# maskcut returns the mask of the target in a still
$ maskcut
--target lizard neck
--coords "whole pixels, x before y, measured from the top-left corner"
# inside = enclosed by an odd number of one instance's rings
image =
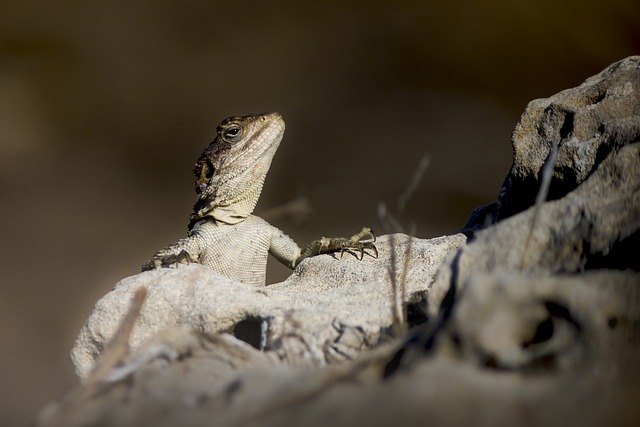
[[[220,223],[229,224],[236,224],[245,220],[253,211],[256,205],[260,195],[269,165],[267,165],[266,169],[262,175],[257,177],[252,174],[241,174],[229,180],[219,187],[214,197],[206,199],[199,199],[194,206],[194,211],[190,218],[190,227],[198,221],[204,219],[209,219]]]

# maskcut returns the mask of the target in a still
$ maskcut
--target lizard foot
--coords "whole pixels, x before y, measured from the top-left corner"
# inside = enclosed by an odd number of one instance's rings
[[[169,267],[178,266],[179,264],[183,264],[198,263],[198,260],[191,254],[187,251],[183,249],[179,252],[174,254],[170,254],[162,255],[158,254],[153,256],[150,261],[146,262],[142,269],[143,271],[162,268],[163,267]]]
[[[355,256],[358,260],[362,260],[365,254],[372,256],[374,258],[378,258],[378,252],[374,243],[376,240],[373,230],[367,227],[363,227],[360,231],[349,238],[328,238],[324,237],[314,241],[307,246],[296,261],[295,265],[297,265],[305,258],[317,255],[324,254],[335,253],[340,252],[341,258],[346,252]]]
[[[333,244],[340,243],[341,258],[345,252],[351,253],[361,261],[366,253],[374,258],[378,258],[378,254],[377,249],[374,243],[376,239],[375,235],[372,229],[364,226],[359,232],[347,239],[341,238],[333,238]],[[373,253],[366,252],[365,250],[371,251]],[[360,255],[358,258],[358,251]]]

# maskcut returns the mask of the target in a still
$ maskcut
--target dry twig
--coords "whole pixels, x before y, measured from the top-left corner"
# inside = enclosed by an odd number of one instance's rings
[[[72,417],[76,416],[84,405],[101,391],[106,383],[106,379],[111,371],[122,363],[129,352],[129,340],[134,324],[140,313],[143,304],[148,292],[146,288],[140,286],[134,294],[131,304],[128,310],[100,358],[84,384],[80,384],[60,403],[51,409],[51,413],[44,415],[51,421],[46,424],[58,427],[63,427],[69,425]]]
[[[546,201],[548,194],[550,183],[556,160],[558,151],[558,143],[553,139],[551,150],[542,169],[541,175],[541,183],[535,202],[535,206],[532,220],[523,251],[520,262],[519,269],[523,270],[534,229],[538,220],[540,213],[542,204]]]

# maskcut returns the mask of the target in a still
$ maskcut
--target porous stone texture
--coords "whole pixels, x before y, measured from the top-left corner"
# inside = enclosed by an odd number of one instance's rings
[[[512,134],[514,161],[496,203],[477,210],[465,228],[476,235],[458,256],[458,265],[448,264],[441,271],[430,293],[429,312],[434,314],[449,286],[453,266],[460,272],[459,283],[464,283],[469,272],[486,270],[498,265],[513,269],[535,270],[547,273],[576,273],[591,269],[607,268],[640,270],[640,259],[637,255],[640,240],[640,56],[634,56],[613,64],[576,88],[565,90],[549,98],[531,101]],[[538,219],[528,242],[528,235],[535,213],[534,202],[538,192],[544,163],[551,153],[551,140],[558,142],[558,153],[549,190],[549,202],[541,206]],[[486,227],[497,222],[500,227]]]
[[[549,200],[559,199],[573,190],[595,172],[603,160],[623,146],[637,142],[640,135],[640,56],[634,56],[613,64],[575,88],[565,90],[546,99],[538,99],[529,103],[512,135],[513,155],[513,164],[503,186],[498,202],[498,219],[502,219],[524,210],[533,204],[539,187],[542,166],[549,154],[553,140],[558,143],[559,149],[549,193]]]
[[[521,270],[543,274],[579,273],[586,270],[607,268],[640,270],[640,258],[637,253],[640,243],[640,138],[638,142],[624,146],[613,152],[602,161],[588,179],[563,198],[543,204],[538,212],[539,217],[528,242],[528,236],[535,213],[534,207],[475,233],[474,239],[456,254],[456,262],[451,262],[452,258],[444,265],[430,291],[429,298],[429,313],[433,315],[439,310],[442,300],[449,289],[454,271],[459,285],[464,287],[466,279],[479,271],[487,271],[499,266],[506,269]]]
[[[636,425],[640,415],[640,179],[640,57],[630,57],[612,65],[578,87],[529,104],[513,134],[514,164],[495,203],[476,210],[460,235],[413,241],[400,234],[379,238],[380,259],[336,260],[326,255],[305,261],[286,282],[263,288],[251,287],[217,277],[197,266],[148,273],[125,279],[97,305],[73,350],[79,374],[85,376],[119,322],[137,285],[147,285],[150,294],[131,336],[134,350],[104,378],[93,375],[65,398],[45,408],[37,425],[170,426],[241,425],[274,426],[428,425],[447,426],[567,426]],[[392,323],[392,288],[403,280],[390,281],[390,266],[395,265],[395,276],[400,279],[407,258],[406,303],[415,315],[405,336],[387,336]],[[547,203],[534,207],[543,166],[549,157],[553,141],[559,146]]]
[[[561,275],[522,274],[500,269],[471,275],[460,290],[460,296],[450,319],[440,337],[440,346],[448,346],[462,358],[478,365],[507,370],[546,371],[574,370],[596,360],[605,360],[610,357],[611,349],[636,337],[636,329],[640,322],[640,273],[598,270],[585,272],[579,275]]]
[[[186,325],[208,334],[229,332],[265,351],[274,351],[284,360],[294,363],[321,365],[354,357],[363,349],[368,348],[383,339],[392,323],[391,250],[395,247],[396,283],[400,282],[407,256],[409,260],[405,281],[405,297],[401,304],[423,303],[426,291],[446,255],[464,244],[467,238],[461,234],[426,240],[412,239],[402,233],[380,237],[376,243],[379,254],[377,259],[366,255],[361,261],[348,254],[341,257],[328,255],[318,256],[304,261],[286,281],[264,287],[258,287],[237,282],[215,273],[203,266],[194,264],[145,272],[122,280],[111,292],[98,301],[77,339],[71,354],[78,376],[84,378],[111,338],[129,306],[133,294],[138,287],[147,287],[148,296],[133,330],[130,343],[134,349],[157,332],[174,325]]]

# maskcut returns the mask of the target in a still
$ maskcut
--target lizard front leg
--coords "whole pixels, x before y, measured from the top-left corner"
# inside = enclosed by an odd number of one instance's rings
[[[357,259],[362,260],[365,254],[367,254],[375,258],[378,257],[377,249],[373,242],[377,241],[373,230],[367,227],[363,227],[360,231],[349,238],[329,238],[323,237],[310,243],[301,253],[293,265],[296,266],[304,259],[313,256],[324,254],[335,253],[340,252],[341,256],[346,252],[353,254]],[[371,250],[372,254],[367,252]]]
[[[188,237],[180,240],[166,248],[155,253],[150,260],[143,264],[141,270],[146,271],[166,267],[176,266],[180,264],[198,263],[199,261],[200,250],[199,239],[197,235],[189,235]]]

